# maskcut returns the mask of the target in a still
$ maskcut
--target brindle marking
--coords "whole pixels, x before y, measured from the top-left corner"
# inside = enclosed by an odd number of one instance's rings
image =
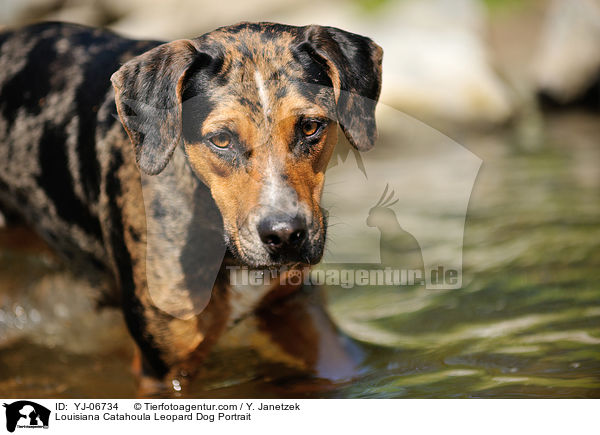
[[[283,264],[314,264],[320,260],[325,242],[326,220],[319,205],[326,167],[336,142],[338,123],[353,146],[362,151],[372,148],[376,135],[374,110],[381,86],[381,49],[368,38],[322,26],[295,27],[269,23],[244,23],[215,30],[197,38],[166,43],[128,40],[106,31],[69,24],[43,23],[0,34],[0,209],[9,214],[17,213],[37,230],[65,259],[95,282],[107,282],[103,297],[121,306],[129,328],[142,353],[142,373],[157,380],[194,374],[221,333],[249,313],[257,312],[262,330],[272,330],[273,341],[318,374],[348,376],[353,366],[322,306],[295,286],[231,287],[228,282],[225,264],[273,268]],[[292,251],[279,251],[260,238],[258,224],[275,216],[293,217],[306,226],[294,233],[301,241]]]

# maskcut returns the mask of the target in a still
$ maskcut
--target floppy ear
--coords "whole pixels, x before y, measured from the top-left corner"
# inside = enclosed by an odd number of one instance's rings
[[[111,79],[115,92],[115,99],[118,113],[121,121],[126,130],[135,150],[137,163],[144,172],[152,175],[160,173],[167,164],[181,137],[182,104],[181,97],[183,80],[186,71],[194,61],[198,53],[192,40],[177,40],[159,46],[129,61],[113,74]]]
[[[335,90],[338,121],[348,140],[358,151],[366,151],[372,148],[377,137],[375,114],[375,108],[381,89],[381,66],[383,50],[369,38],[331,27],[313,25],[306,27],[306,41],[314,51],[311,56],[317,55],[322,58],[321,63],[325,62],[329,75]]]

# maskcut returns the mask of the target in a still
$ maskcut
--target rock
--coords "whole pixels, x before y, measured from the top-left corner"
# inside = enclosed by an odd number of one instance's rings
[[[454,1],[438,0],[399,2],[396,11],[390,13],[386,23],[382,27],[381,43],[385,49],[383,102],[412,114],[466,122],[500,123],[508,119],[512,111],[508,88],[492,68],[488,51],[483,40],[482,31],[485,24],[485,16],[480,4],[469,0]]]
[[[75,4],[61,9],[45,16],[44,19],[50,21],[61,21],[72,22],[92,26],[101,26],[105,20],[105,16],[99,8],[92,4]]]
[[[291,0],[254,0],[250,2],[242,0],[231,0],[225,3],[221,2],[199,2],[195,0],[133,0],[134,7],[128,10],[121,6],[114,9],[125,15],[120,20],[108,26],[113,30],[131,37],[168,40],[187,37],[194,37],[221,26],[233,24],[242,21],[266,21],[268,16],[274,11],[285,9],[295,10],[299,5]],[[122,3],[116,0],[103,0],[107,6]],[[303,7],[307,6],[306,2]]]
[[[24,22],[29,22],[33,20],[39,19],[48,12],[57,9],[58,1],[38,0],[2,0],[0,3],[0,24],[10,26],[18,25]]]
[[[479,2],[471,0],[405,0],[400,2],[388,2],[378,11],[367,13],[346,3],[325,3],[319,6],[318,21],[310,8],[279,14],[276,19],[295,24],[305,24],[315,21],[369,36],[384,48],[382,102],[412,115],[426,118],[439,118],[452,121],[495,123],[505,122],[512,114],[514,107],[508,87],[493,69],[489,53],[482,36],[486,26],[485,11]]]
[[[600,79],[600,0],[554,0],[547,14],[539,49],[534,64],[535,83],[539,92],[561,104],[565,104],[581,98]],[[598,104],[599,94],[595,97]]]

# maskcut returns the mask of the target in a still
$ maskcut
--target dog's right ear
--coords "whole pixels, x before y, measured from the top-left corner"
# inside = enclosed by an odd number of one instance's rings
[[[160,173],[165,167],[181,138],[182,110],[181,92],[186,71],[202,53],[198,52],[195,41],[183,39],[164,44],[130,60],[112,75],[111,79],[115,92],[115,100],[120,119],[127,132],[135,150],[136,160],[141,170],[152,175]]]

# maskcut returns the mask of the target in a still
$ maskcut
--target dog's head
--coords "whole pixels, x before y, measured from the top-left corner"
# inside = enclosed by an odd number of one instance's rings
[[[209,188],[223,218],[227,245],[231,252],[247,265],[255,267],[297,263],[313,264],[320,260],[324,248],[326,221],[319,204],[324,182],[324,173],[337,139],[338,123],[351,144],[361,151],[370,150],[376,138],[374,110],[380,92],[382,49],[368,38],[329,27],[314,26],[296,27],[269,23],[243,24],[218,29],[193,40],[180,40],[161,45],[127,62],[112,77],[119,116],[134,146],[139,167],[147,174],[157,174],[165,168],[175,148],[182,144],[193,171]]]

